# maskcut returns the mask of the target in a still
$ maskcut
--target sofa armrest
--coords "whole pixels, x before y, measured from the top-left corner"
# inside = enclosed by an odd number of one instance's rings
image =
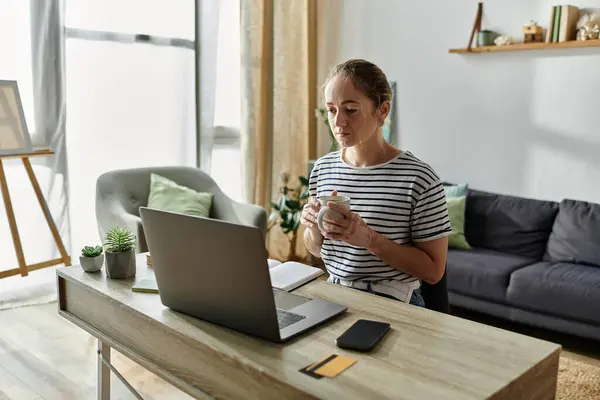
[[[223,193],[216,193],[213,202],[213,206],[211,214],[211,217],[221,220],[249,226],[253,226],[259,228],[266,236],[267,217],[266,212],[263,207],[253,204],[237,202]]]
[[[241,224],[243,224],[257,227],[264,233],[266,232],[267,222],[267,217],[266,212],[263,207],[254,204],[238,203],[234,203]]]

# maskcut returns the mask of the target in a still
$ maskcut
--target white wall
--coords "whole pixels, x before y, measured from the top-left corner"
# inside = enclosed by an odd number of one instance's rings
[[[397,81],[397,106],[399,145],[432,165],[444,180],[468,182],[472,187],[504,193],[553,200],[569,197],[600,203],[600,48],[468,55],[449,54],[447,49],[466,46],[477,8],[477,0],[328,0],[329,6],[320,10],[320,77],[322,81],[328,67],[347,58],[361,57],[377,63],[387,74],[389,79]],[[547,26],[551,7],[555,2],[548,0],[486,0],[484,6],[483,27],[521,38],[520,28],[529,18],[538,21],[540,25]],[[583,5],[570,3],[575,5],[600,7],[600,1],[592,0]]]

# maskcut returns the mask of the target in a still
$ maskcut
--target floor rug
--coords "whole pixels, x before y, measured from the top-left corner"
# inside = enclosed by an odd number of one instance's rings
[[[43,304],[51,303],[57,300],[56,277],[56,267],[49,267],[30,272],[27,276],[23,277],[18,275],[0,279],[0,310],[10,309],[19,307]]]
[[[583,400],[600,399],[600,367],[591,364],[561,356],[559,363],[559,367],[556,400]]]

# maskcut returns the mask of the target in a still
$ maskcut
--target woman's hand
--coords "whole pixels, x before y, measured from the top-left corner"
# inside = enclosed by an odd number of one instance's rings
[[[304,206],[301,214],[300,223],[308,229],[312,230],[314,234],[319,234],[319,229],[317,223],[317,217],[320,210],[320,202],[316,198],[311,196],[307,202]]]
[[[300,223],[309,229],[313,231],[313,233],[320,235],[320,232],[317,221],[318,215],[321,208],[320,202],[314,197],[310,197],[307,202],[304,206],[301,215]],[[337,191],[333,190],[330,195],[333,196],[337,196]]]
[[[329,202],[328,205],[331,209],[339,212],[343,217],[328,212],[323,218],[323,225],[325,231],[321,232],[324,237],[333,240],[341,240],[351,245],[368,249],[371,245],[376,232],[366,224],[362,218],[357,214],[347,209],[343,206],[334,202]]]

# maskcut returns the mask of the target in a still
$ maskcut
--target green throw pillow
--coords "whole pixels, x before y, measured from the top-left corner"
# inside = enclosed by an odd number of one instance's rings
[[[471,248],[464,235],[465,214],[466,202],[466,196],[461,196],[459,197],[455,197],[447,198],[447,207],[452,229],[452,233],[449,237],[448,247],[466,250],[472,249]]]
[[[448,198],[452,198],[466,196],[467,194],[468,189],[468,185],[466,183],[462,183],[464,184],[448,185],[444,186],[445,196]]]
[[[204,217],[208,217],[211,208],[213,197],[213,193],[207,193],[199,192],[184,186],[182,186],[162,176],[152,173],[151,177],[150,192],[148,202],[148,207],[173,212]]]

